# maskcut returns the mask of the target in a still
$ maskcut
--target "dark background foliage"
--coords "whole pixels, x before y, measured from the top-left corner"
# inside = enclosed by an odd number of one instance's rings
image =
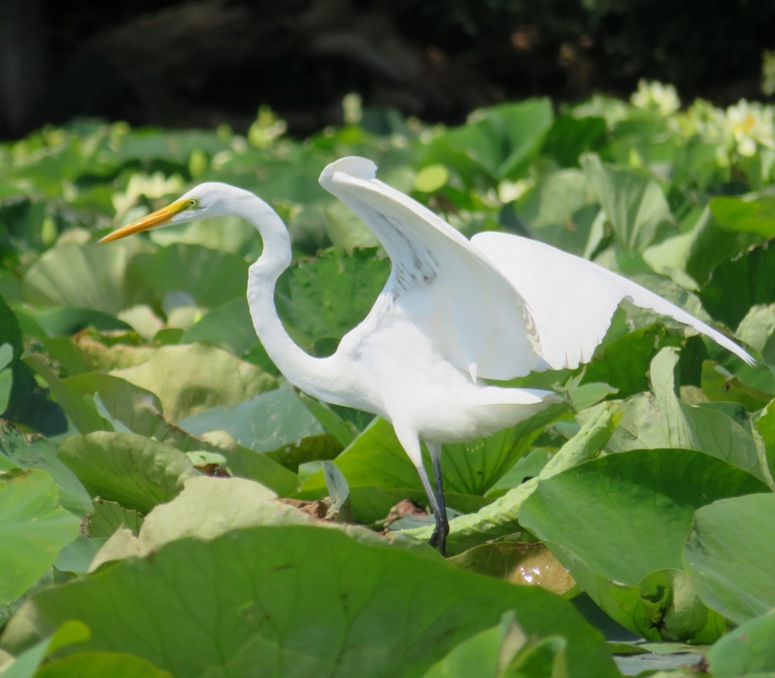
[[[457,122],[474,107],[539,94],[559,100],[577,100],[595,92],[628,94],[642,77],[674,83],[685,99],[703,95],[719,104],[759,95],[759,72],[763,50],[774,46],[775,2],[743,0],[532,0],[285,0],[128,0],[117,3],[91,2],[65,3],[52,0],[8,0],[0,3],[0,137],[16,137],[46,122],[61,123],[77,115],[95,115],[142,124],[173,126],[209,126],[225,121],[241,131],[253,120],[259,104],[269,104],[288,120],[292,133],[305,134],[341,120],[341,97],[348,92],[361,92],[366,105],[391,106],[429,121]]]

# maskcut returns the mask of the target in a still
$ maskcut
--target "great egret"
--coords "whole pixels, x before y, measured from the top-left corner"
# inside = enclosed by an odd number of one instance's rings
[[[491,386],[482,379],[503,380],[546,369],[572,368],[590,359],[611,321],[614,310],[623,299],[671,317],[696,329],[751,364],[754,359],[742,348],[700,320],[652,292],[596,264],[531,239],[494,232],[478,233],[470,241],[426,207],[376,179],[376,165],[365,158],[345,157],[325,167],[320,177],[321,186],[348,204],[364,220],[383,245],[392,262],[390,277],[366,319],[343,337],[335,354],[324,358],[311,357],[292,342],[276,312],[274,294],[276,281],[292,260],[288,230],[270,206],[248,191],[221,183],[202,183],[173,203],[100,239],[102,243],[160,226],[167,226],[204,218],[234,215],[252,222],[263,240],[263,253],[250,268],[247,294],[254,328],[271,359],[291,383],[318,399],[378,414],[392,423],[399,441],[418,471],[436,522],[430,543],[444,552],[448,528],[441,476],[441,444],[466,441],[496,432],[529,417],[556,398],[550,391]],[[423,465],[420,441],[428,446],[435,477],[435,489]]]

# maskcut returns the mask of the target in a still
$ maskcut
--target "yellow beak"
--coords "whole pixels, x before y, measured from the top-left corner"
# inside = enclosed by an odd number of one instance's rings
[[[146,216],[134,222],[119,228],[111,233],[100,239],[97,244],[105,243],[161,226],[167,223],[172,217],[186,209],[189,205],[188,200],[181,199]]]

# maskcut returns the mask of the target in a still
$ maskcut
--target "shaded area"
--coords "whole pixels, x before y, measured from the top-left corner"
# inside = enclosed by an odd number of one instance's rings
[[[401,0],[368,2],[355,0],[292,0],[282,3],[241,0],[132,0],[122,3],[57,3],[52,0],[29,0],[23,3],[2,3],[0,15],[0,135],[18,136],[45,122],[61,123],[76,115],[93,115],[168,126],[209,126],[226,121],[239,130],[251,122],[259,105],[267,102],[289,121],[291,131],[303,135],[340,120],[343,94],[359,91],[368,105],[389,106],[430,121],[457,122],[474,107],[536,94],[549,94],[557,100],[576,100],[596,91],[627,93],[641,76],[673,82],[687,99],[700,94],[721,103],[744,96],[757,97],[762,50],[773,46],[769,28],[775,24],[775,4],[724,0],[678,3],[662,0],[586,0],[550,0],[540,3],[505,0]]]

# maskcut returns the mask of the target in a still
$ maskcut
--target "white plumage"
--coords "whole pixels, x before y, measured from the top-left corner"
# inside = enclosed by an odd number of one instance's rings
[[[448,530],[441,479],[441,443],[469,440],[487,435],[533,415],[556,398],[550,391],[492,386],[482,379],[503,380],[550,368],[574,367],[589,360],[603,337],[618,304],[624,299],[685,323],[752,364],[753,358],[735,343],[695,317],[648,290],[593,263],[532,240],[500,233],[481,233],[469,240],[424,206],[376,179],[376,166],[369,160],[348,156],[327,166],[320,177],[321,186],[350,206],[364,220],[383,245],[392,263],[390,277],[366,319],[344,336],[335,354],[326,358],[310,357],[292,342],[277,315],[273,299],[276,280],[292,261],[288,232],[276,213],[264,202],[247,191],[219,183],[201,184],[167,207],[103,238],[104,242],[151,228],[213,216],[236,215],[253,222],[265,243],[262,255],[249,271],[248,298],[255,329],[270,357],[293,385],[323,400],[372,412],[388,419],[420,475],[437,523],[431,542],[443,551]],[[431,484],[422,462],[421,443],[426,441],[434,465],[436,488]]]

